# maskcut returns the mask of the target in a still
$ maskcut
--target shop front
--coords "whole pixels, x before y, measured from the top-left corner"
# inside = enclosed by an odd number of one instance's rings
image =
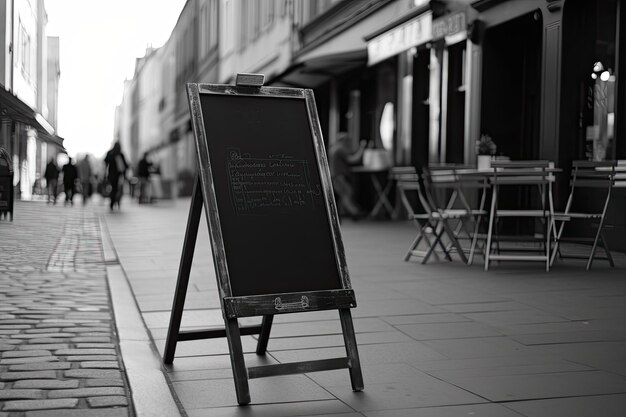
[[[464,4],[454,9],[441,9],[433,2],[422,2],[421,7],[414,8],[407,15],[370,37],[368,41],[368,64],[373,72],[385,66],[395,65],[395,84],[390,90],[395,92],[397,109],[396,119],[397,127],[394,149],[396,165],[410,165],[421,166],[440,163],[471,163],[471,143],[468,100],[472,99],[469,82],[468,55],[472,50],[467,37],[467,23],[474,12]]]
[[[408,165],[420,160],[420,146],[415,146],[416,138],[426,140],[419,128],[425,126],[428,133],[428,116],[415,122],[415,113],[420,114],[423,104],[428,102],[428,86],[424,91],[423,86],[427,86],[429,62],[419,58],[429,55],[432,32],[432,15],[428,2],[423,2],[419,7],[413,8],[410,12],[378,31],[366,37],[368,44],[368,70],[373,74],[376,98],[372,101],[373,107],[373,115],[370,128],[374,135],[372,139],[376,145],[384,148],[393,153],[393,161],[395,165]],[[416,101],[416,89],[425,93]],[[393,129],[387,128],[392,123]],[[392,134],[385,133],[391,129]]]
[[[44,118],[11,92],[0,86],[0,148],[4,148],[12,159],[13,183],[16,198],[25,199],[31,199],[35,195],[43,193],[42,175],[48,159],[57,155],[57,153],[65,152],[63,145],[63,139],[55,134],[54,129]]]
[[[626,122],[624,109],[626,89],[618,71],[624,67],[626,57],[620,43],[620,33],[625,29],[620,26],[626,16],[625,5],[622,0],[587,1],[579,0],[566,0],[563,6],[563,36],[561,56],[561,83],[560,132],[558,146],[558,159],[564,167],[574,160],[590,160],[597,161],[626,159]],[[608,229],[606,233],[610,248],[626,251],[626,188],[615,188],[608,214]],[[599,199],[591,193],[581,210],[593,210]]]
[[[496,154],[513,160],[544,159],[553,161],[564,170],[554,188],[556,208],[563,208],[569,193],[569,170],[573,160],[609,160],[626,158],[626,144],[623,131],[625,92],[624,82],[620,84],[619,68],[624,67],[625,54],[620,52],[620,25],[626,13],[622,0],[593,1],[579,0],[541,0],[523,1],[480,0],[467,1],[431,2],[433,13],[433,34],[430,44],[430,57],[418,50],[414,62],[412,162],[424,163],[423,153],[428,149],[428,163],[475,163],[475,142],[482,135],[489,135],[497,146]],[[607,233],[610,247],[626,251],[626,241],[622,238],[626,232],[626,193],[616,190],[608,215],[609,227]],[[417,75],[428,61],[430,74],[428,86],[423,82],[425,71]],[[588,204],[597,204],[592,196]],[[424,122],[428,114],[428,131]]]

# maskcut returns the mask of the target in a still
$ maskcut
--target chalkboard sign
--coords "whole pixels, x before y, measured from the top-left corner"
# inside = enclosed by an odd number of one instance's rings
[[[329,171],[312,90],[242,85],[188,84],[187,86],[198,159],[199,173],[194,189],[163,361],[172,363],[177,341],[227,336],[239,404],[247,404],[250,400],[247,380],[251,378],[343,368],[349,368],[353,390],[362,390],[363,383],[350,311],[356,304],[347,269]],[[256,354],[265,354],[274,314],[338,309],[346,344],[347,357],[246,368],[239,335],[260,333]],[[203,206],[206,213],[226,329],[179,331],[199,221]],[[263,316],[261,326],[238,327],[237,317]],[[248,75],[245,80],[254,80],[256,75]]]
[[[304,99],[269,96],[226,96],[215,94],[200,94],[200,100],[221,229],[223,238],[232,295],[239,296],[325,290],[342,288],[326,203]]]

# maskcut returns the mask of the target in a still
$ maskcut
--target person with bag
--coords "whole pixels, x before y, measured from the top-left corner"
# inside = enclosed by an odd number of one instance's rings
[[[63,176],[63,182],[65,194],[65,205],[69,204],[73,205],[73,199],[76,188],[76,182],[78,178],[78,172],[76,167],[73,162],[73,160],[70,156],[67,163],[63,166],[62,170]]]
[[[45,171],[44,176],[46,180],[46,184],[48,193],[47,198],[47,203],[50,204],[51,203],[56,204],[57,197],[59,170],[54,158],[50,158]]]
[[[87,203],[93,192],[93,188],[92,181],[93,177],[92,172],[90,158],[88,154],[77,163],[77,166],[80,188],[79,192],[83,195],[83,205],[87,204]]]
[[[119,211],[120,207],[121,199],[123,192],[123,188],[126,177],[126,172],[128,168],[128,164],[124,155],[121,150],[121,146],[119,142],[117,142],[113,145],[112,149],[107,152],[104,162],[105,162],[105,171],[108,182],[111,186],[110,197],[110,209],[114,210],[116,204]]]
[[[140,182],[139,199],[139,204],[146,203],[151,203],[151,180],[152,162],[148,158],[150,153],[145,152],[142,159],[139,161],[137,173]]]

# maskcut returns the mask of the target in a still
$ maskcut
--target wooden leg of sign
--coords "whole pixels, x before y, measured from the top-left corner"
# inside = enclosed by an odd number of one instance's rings
[[[232,319],[227,319],[226,324],[226,335],[228,342],[232,369],[234,378],[237,400],[240,405],[247,405],[250,401],[250,394],[248,382],[248,376],[244,358],[239,328],[237,318]]]
[[[349,370],[351,381],[353,391],[359,391],[363,390],[364,386],[360,362],[355,335],[350,309],[348,308],[339,309],[340,318],[347,355],[350,360],[350,366]]]
[[[171,364],[173,361],[180,328],[189,279],[195,247],[199,225],[201,217],[203,204],[200,182],[196,178],[189,214],[179,269],[177,282],[168,331],[163,359],[165,364]]]
[[[274,315],[264,315],[262,320],[261,331],[259,335],[256,352],[259,355],[264,355],[266,352],[270,334],[272,324]]]

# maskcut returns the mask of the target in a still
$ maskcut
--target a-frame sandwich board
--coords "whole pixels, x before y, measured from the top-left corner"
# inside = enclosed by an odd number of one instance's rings
[[[353,391],[363,390],[363,379],[350,309],[356,307],[355,295],[350,282],[324,145],[312,90],[305,89],[266,87],[255,83],[256,75],[241,75],[242,82],[235,85],[202,84],[190,83],[187,88],[198,159],[198,175],[193,192],[164,355],[165,364],[173,363],[177,341],[227,337],[238,403],[244,405],[250,402],[248,379],[345,368],[349,370]],[[265,355],[274,314],[338,309],[346,350],[346,357],[251,367],[246,368],[240,335],[259,334],[256,354]],[[199,225],[203,206],[206,214],[225,328],[190,331],[180,331],[181,322]],[[261,325],[240,327],[237,318],[263,316]]]

